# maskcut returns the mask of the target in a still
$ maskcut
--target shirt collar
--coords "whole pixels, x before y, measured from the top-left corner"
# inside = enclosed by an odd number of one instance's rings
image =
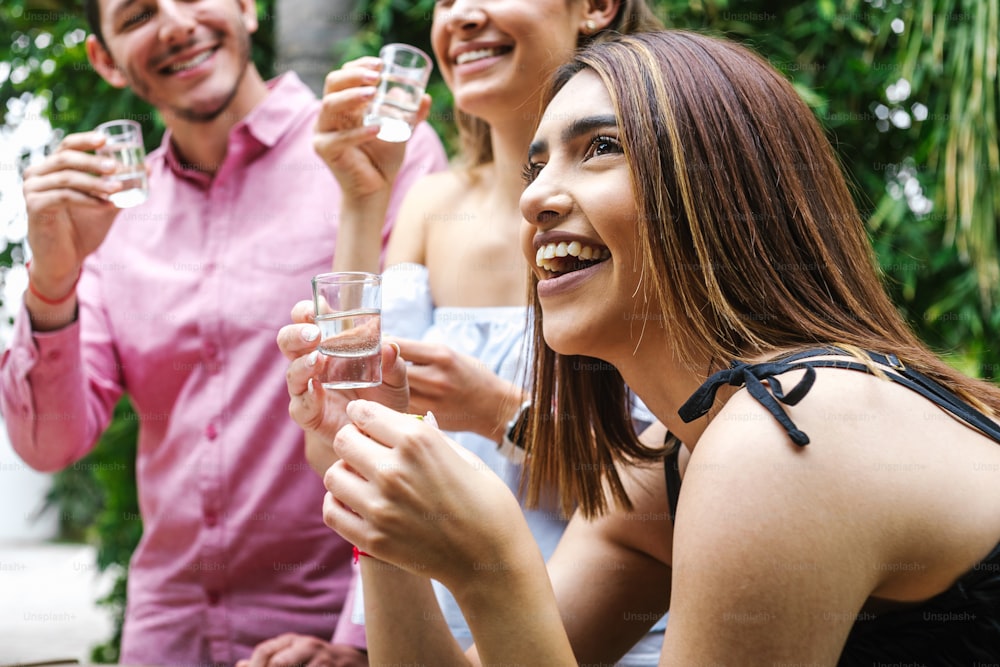
[[[287,72],[267,82],[269,93],[265,99],[234,125],[230,131],[230,146],[237,137],[244,136],[258,144],[261,149],[273,147],[283,135],[296,125],[301,115],[311,112],[316,97],[294,72]],[[193,178],[197,180],[211,180],[206,174],[184,168],[175,148],[172,143],[172,132],[167,129],[160,144],[168,165],[176,174]]]

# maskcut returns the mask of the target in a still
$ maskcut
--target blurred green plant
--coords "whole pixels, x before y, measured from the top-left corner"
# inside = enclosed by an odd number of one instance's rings
[[[61,524],[61,534],[64,539],[89,542],[96,547],[96,564],[99,572],[110,570],[114,575],[111,589],[97,602],[111,614],[114,629],[112,637],[92,649],[91,660],[101,663],[118,663],[126,599],[128,564],[142,534],[142,524],[139,513],[134,469],[135,465],[138,419],[127,397],[123,397],[116,406],[112,423],[102,435],[97,445],[85,458],[55,475],[42,512],[51,507],[58,508]]]

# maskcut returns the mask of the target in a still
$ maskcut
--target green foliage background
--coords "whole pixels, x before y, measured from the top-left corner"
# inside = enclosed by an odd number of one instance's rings
[[[1000,0],[651,0],[666,25],[722,34],[753,47],[789,77],[828,131],[846,171],[856,185],[856,202],[865,216],[889,288],[904,315],[927,343],[968,374],[994,379],[1000,376],[1000,273],[996,233],[1000,222],[1000,157],[998,153],[998,55],[1000,48]],[[16,125],[16,101],[26,94],[45,97],[52,125],[66,132],[87,129],[112,117],[156,118],[133,94],[111,89],[88,67],[80,35],[84,29],[80,1],[5,0],[0,8],[0,48],[0,62],[11,66],[0,82],[6,125]],[[126,565],[139,534],[133,472],[136,418],[123,400],[113,426],[90,457],[56,477],[51,501],[60,505],[67,534],[97,543],[101,566]],[[429,51],[429,28],[434,0],[359,0],[354,14],[366,20],[352,41],[331,46],[332,67],[351,57],[376,52],[384,41],[408,41]],[[271,20],[276,13],[274,0],[257,0],[262,27],[255,40],[254,58],[265,75],[272,75],[275,56]],[[452,148],[454,144],[450,95],[436,71],[429,88],[434,100],[431,122]],[[0,269],[24,262],[19,242],[2,246]],[[124,573],[106,603],[120,618],[124,597]],[[117,656],[117,636],[95,652],[95,659],[113,661]],[[144,122],[150,146],[158,142],[162,126],[157,119]],[[908,95],[901,95],[901,80],[909,86]]]

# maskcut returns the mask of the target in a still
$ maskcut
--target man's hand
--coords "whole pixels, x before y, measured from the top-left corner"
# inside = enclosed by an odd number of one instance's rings
[[[23,188],[28,216],[28,239],[34,254],[33,271],[38,279],[68,277],[71,283],[84,259],[102,243],[118,211],[107,197],[121,188],[121,184],[103,177],[116,170],[114,161],[91,153],[104,144],[104,137],[95,132],[68,135],[56,151],[40,163],[25,169]]]
[[[249,659],[237,662],[235,667],[368,667],[367,654],[351,646],[331,644],[315,637],[287,633],[263,642],[257,646]]]

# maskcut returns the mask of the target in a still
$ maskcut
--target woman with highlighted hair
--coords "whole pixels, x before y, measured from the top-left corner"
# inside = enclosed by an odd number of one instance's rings
[[[790,84],[761,58],[730,42],[681,31],[628,35],[586,48],[557,73],[527,156],[522,247],[532,266],[537,324],[532,404],[552,406],[551,413],[534,412],[527,426],[530,500],[555,483],[565,508],[579,508],[551,559],[543,563],[509,488],[435,430],[374,402],[352,401],[334,447],[341,459],[326,474],[325,522],[371,556],[361,559],[373,663],[577,665],[615,661],[642,631],[631,622],[671,612],[659,665],[887,664],[967,665],[994,661],[1000,648],[1000,388],[959,374],[919,343],[884,292],[865,231],[828,140]],[[434,602],[429,577],[449,587],[469,622],[476,646],[464,655],[441,623],[424,613]],[[626,382],[670,431],[664,451],[636,441],[622,398]],[[589,259],[561,257],[555,250],[563,243],[592,249]],[[450,521],[423,521],[431,512]]]

